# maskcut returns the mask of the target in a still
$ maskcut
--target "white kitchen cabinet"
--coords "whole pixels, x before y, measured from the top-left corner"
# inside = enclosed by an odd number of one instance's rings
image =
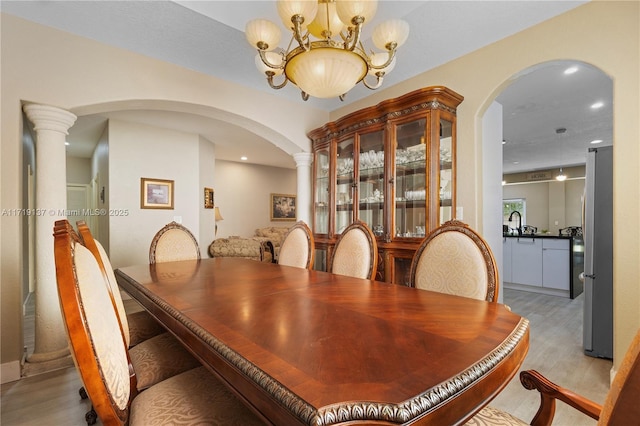
[[[503,237],[503,261],[502,282],[512,282],[512,238]]]
[[[512,283],[541,287],[543,282],[542,278],[542,239],[538,238],[524,237],[512,238],[512,254],[511,263]]]
[[[566,239],[544,239],[542,243],[542,287],[570,291],[570,245],[571,241]]]

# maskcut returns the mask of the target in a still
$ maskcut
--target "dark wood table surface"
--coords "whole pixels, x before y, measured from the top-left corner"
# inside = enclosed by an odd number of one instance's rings
[[[383,283],[238,258],[216,258],[124,267],[115,271],[120,286],[157,318],[242,399],[269,423],[280,425],[304,424],[309,425],[352,424],[455,424],[468,418],[489,402],[510,380],[518,370],[528,350],[529,333],[527,320],[511,312],[503,305]]]

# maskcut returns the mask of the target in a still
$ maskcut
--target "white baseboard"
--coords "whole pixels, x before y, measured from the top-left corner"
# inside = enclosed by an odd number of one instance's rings
[[[19,380],[21,377],[21,365],[19,360],[6,363],[0,364],[0,383],[3,384]]]

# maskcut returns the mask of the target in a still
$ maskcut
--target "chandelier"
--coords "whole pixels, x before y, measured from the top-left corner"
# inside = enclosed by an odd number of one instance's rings
[[[406,41],[410,27],[404,20],[394,19],[380,23],[373,31],[372,40],[375,46],[383,52],[367,53],[360,39],[363,25],[371,21],[377,9],[377,0],[360,0],[356,1],[342,0],[277,0],[278,13],[286,28],[293,32],[287,50],[277,47],[282,34],[277,25],[266,19],[256,19],[247,23],[245,31],[248,42],[257,49],[256,66],[266,75],[269,86],[274,89],[280,89],[290,81],[302,91],[302,97],[305,101],[311,96],[322,98],[338,97],[343,100],[346,93],[360,82],[373,91],[382,85],[384,76],[395,67],[396,49]],[[279,84],[274,81],[282,75],[283,79]]]

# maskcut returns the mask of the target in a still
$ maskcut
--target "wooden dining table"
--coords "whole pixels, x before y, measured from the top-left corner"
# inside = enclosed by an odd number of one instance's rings
[[[215,258],[123,267],[115,270],[119,285],[169,330],[249,407],[268,424],[283,425],[386,424],[422,424],[451,425],[464,422],[496,396],[518,370],[528,351],[529,327],[528,320],[512,312],[504,305],[385,283],[239,258]]]

